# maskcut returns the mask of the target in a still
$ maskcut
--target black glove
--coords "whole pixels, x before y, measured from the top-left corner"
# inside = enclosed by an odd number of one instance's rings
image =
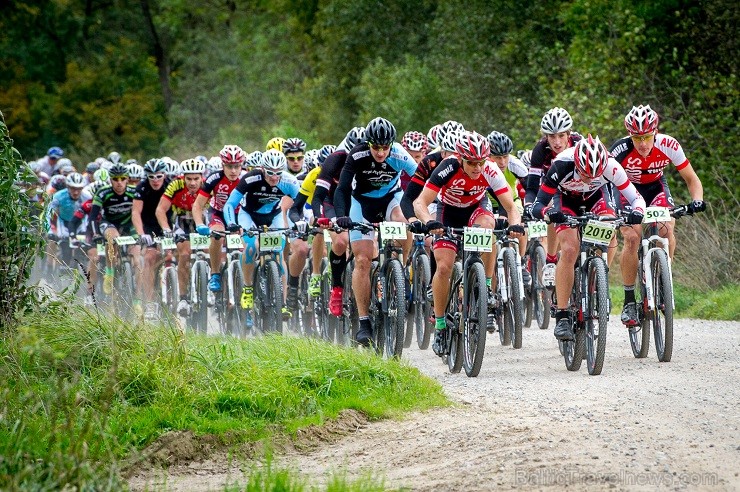
[[[427,230],[425,226],[421,221],[417,220],[415,221],[410,223],[408,227],[409,231],[415,234],[424,234],[428,231]]]
[[[101,235],[94,235],[91,240],[93,244],[100,244],[104,242],[104,237]]]
[[[232,224],[228,224],[226,228],[227,228],[228,232],[233,233],[239,233],[241,228],[238,224],[234,223]]]
[[[170,239],[174,237],[174,234],[172,230],[163,230],[163,237],[169,239]]]
[[[533,208],[534,204],[528,204],[524,206],[523,215],[524,219],[533,219],[533,214],[532,216]]]
[[[632,210],[629,214],[626,219],[626,223],[633,225],[641,224],[644,216],[643,213],[636,210]]]
[[[523,235],[525,232],[524,226],[520,224],[516,224],[514,225],[510,225],[507,229],[507,235],[512,235],[512,233],[518,233]]]
[[[706,203],[702,200],[694,200],[689,204],[688,209],[690,213],[702,212],[706,210]]]
[[[348,229],[352,227],[353,222],[351,218],[346,216],[341,216],[343,217],[337,217],[335,223],[340,227],[344,229]]]
[[[444,225],[440,222],[436,220],[431,220],[426,223],[426,228],[429,232],[433,231],[437,229],[443,229]]]
[[[567,222],[567,217],[561,210],[551,209],[547,211],[546,215],[550,223],[557,224],[563,223]]]
[[[48,233],[46,236],[47,240],[50,241],[55,241],[57,240],[57,236],[53,233]]]

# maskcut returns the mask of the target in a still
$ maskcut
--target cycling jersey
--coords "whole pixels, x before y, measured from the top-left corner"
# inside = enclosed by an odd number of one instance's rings
[[[162,229],[156,218],[156,212],[160,199],[164,194],[170,182],[169,178],[165,178],[165,181],[159,189],[155,190],[150,185],[149,180],[143,180],[135,188],[134,200],[141,201],[143,205],[140,214],[145,234],[152,234],[158,236],[162,236]],[[169,222],[172,212],[168,210],[167,214]]]
[[[317,187],[316,185],[318,176],[321,171],[321,167],[316,167],[306,174],[302,182],[297,196],[289,211],[289,219],[294,223],[302,219],[304,214],[304,206],[306,207],[313,208],[309,205],[312,201]]]
[[[679,142],[669,135],[657,133],[654,138],[654,146],[647,157],[642,157],[637,151],[630,137],[625,137],[615,142],[610,151],[615,160],[620,163],[626,172],[631,182],[638,184],[646,184],[653,183],[661,179],[665,167],[671,163],[680,171],[690,164]]]
[[[482,201],[486,193],[487,188],[491,189],[495,195],[500,195],[509,191],[509,187],[502,173],[493,161],[486,161],[480,174],[477,179],[473,179],[466,173],[457,157],[451,156],[441,162],[435,169],[425,186],[437,193],[441,203],[446,206],[465,208],[478,204]]]
[[[280,202],[283,196],[290,196],[293,200],[297,196],[299,188],[297,180],[287,170],[283,172],[277,184],[273,186],[267,182],[261,169],[255,169],[242,177],[235,188],[231,193],[223,209],[226,224],[236,224],[235,209],[239,206],[243,212],[253,217],[256,222],[259,217],[269,223],[280,211]]]
[[[198,191],[191,193],[187,187],[184,179],[180,178],[169,183],[162,197],[170,203],[170,208],[175,215],[187,219],[192,219],[192,207],[198,195]]]
[[[346,151],[342,150],[337,150],[328,156],[320,168],[321,170],[317,176],[316,187],[313,198],[310,202],[315,214],[318,214],[324,201],[327,201],[333,204],[333,198],[344,166],[348,155]]]
[[[208,176],[201,188],[199,194],[208,198],[214,196],[210,203],[211,207],[217,211],[222,211],[231,193],[240,182],[239,178],[231,182],[225,175],[224,170],[220,170]]]
[[[93,199],[92,207],[89,215],[93,230],[95,234],[102,230],[96,219],[101,215],[101,221],[117,226],[131,226],[131,214],[135,192],[135,188],[131,186],[127,186],[123,193],[119,195],[113,189],[112,185],[106,185],[98,190]]]
[[[530,162],[530,166],[526,184],[525,203],[533,203],[536,197],[543,178],[547,174],[552,162],[557,156],[551,148],[547,140],[546,136],[543,136],[533,149]],[[572,132],[568,141],[569,143],[568,148],[572,148],[578,141],[582,139],[582,136],[576,132]]]
[[[92,197],[89,196],[83,191],[79,196],[77,200],[73,200],[70,196],[67,188],[65,188],[55,193],[52,199],[47,212],[47,221],[50,219],[52,212],[56,212],[57,216],[63,221],[68,222],[72,220],[76,211],[80,210],[83,203]]]
[[[427,181],[438,164],[443,161],[441,151],[432,153],[426,155],[419,164],[406,189],[403,197],[401,201],[401,208],[403,213],[406,218],[410,218],[416,216],[413,207],[413,202],[421,193]]]
[[[522,208],[520,195],[518,191],[519,180],[527,177],[528,171],[525,165],[517,158],[511,155],[510,155],[507,167],[503,172],[504,177],[510,190],[511,190],[514,203],[521,212]],[[495,196],[491,196],[491,204],[494,210],[500,208]],[[498,213],[506,214],[504,210],[498,210]]]

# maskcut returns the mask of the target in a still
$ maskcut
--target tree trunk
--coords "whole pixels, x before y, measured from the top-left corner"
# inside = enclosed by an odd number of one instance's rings
[[[170,70],[169,61],[165,50],[158,36],[152,17],[150,7],[149,0],[141,0],[142,12],[144,16],[152,38],[152,42],[155,59],[156,64],[158,68],[159,79],[165,106],[166,113],[168,113],[172,104],[172,95],[169,80],[169,74]]]

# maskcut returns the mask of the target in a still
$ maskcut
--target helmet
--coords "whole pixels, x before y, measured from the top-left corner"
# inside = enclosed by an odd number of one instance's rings
[[[366,132],[364,127],[357,126],[352,128],[346,135],[344,141],[347,152],[351,151],[353,147],[361,143],[365,142],[366,138]]]
[[[377,145],[391,145],[394,141],[396,137],[396,130],[393,124],[389,121],[380,117],[375,117],[366,127],[366,135],[367,141]]]
[[[100,170],[100,166],[98,163],[94,162],[89,162],[86,167],[85,172],[92,174],[98,170],[99,168]]]
[[[101,163],[101,168],[109,170],[113,165],[114,164],[106,159],[103,159]]]
[[[430,128],[427,134],[428,143],[431,148],[435,148],[441,145],[439,132],[442,124],[437,124]]]
[[[287,166],[287,159],[283,153],[275,149],[271,149],[262,154],[262,166],[265,170],[275,172],[282,172],[286,170]]]
[[[332,145],[325,145],[319,150],[317,158],[317,162],[319,166],[323,165],[323,164],[330,154],[336,151],[336,146]]]
[[[425,135],[420,132],[416,131],[410,131],[405,133],[402,139],[401,145],[408,151],[421,151],[425,152],[428,148],[427,139]]]
[[[64,151],[59,147],[55,146],[50,148],[49,147],[47,154],[49,157],[58,158],[62,157],[64,155]]]
[[[207,164],[208,160],[205,156],[201,155],[199,155],[194,158],[202,162],[204,165]]]
[[[143,167],[137,164],[127,165],[129,172],[129,177],[133,179],[146,179],[146,173]]]
[[[110,178],[117,177],[129,177],[129,172],[125,165],[121,164],[115,164],[108,170]]]
[[[165,172],[167,176],[172,177],[178,176],[181,174],[180,169],[180,164],[176,161],[168,157],[164,157],[160,160],[164,160],[166,164]]]
[[[220,157],[218,156],[214,156],[209,159],[207,164],[206,165],[206,170],[207,170],[209,174],[216,172],[222,169],[222,162]]]
[[[240,165],[245,162],[246,158],[246,154],[244,152],[239,146],[235,145],[225,145],[219,154],[222,164],[238,164]]]
[[[659,118],[657,114],[649,105],[645,106],[641,105],[637,107],[633,106],[629,113],[625,116],[624,123],[627,130],[631,135],[643,135],[652,133],[656,131],[659,123]]]
[[[113,163],[113,164],[117,164],[121,161],[121,157],[119,153],[115,151],[113,151],[108,155],[107,159]]]
[[[155,174],[159,173],[166,172],[167,168],[167,162],[163,159],[152,159],[147,162],[144,167],[145,174]]]
[[[80,173],[74,172],[66,176],[66,184],[68,187],[79,188],[83,188],[86,184],[84,177]]]
[[[186,159],[180,163],[180,170],[182,174],[203,174],[205,170],[205,164],[197,158],[192,159]]]
[[[600,177],[604,172],[608,161],[609,155],[607,149],[600,141],[598,137],[593,138],[590,133],[586,138],[582,139],[576,143],[574,155],[575,168],[579,174],[594,179]]]
[[[312,149],[307,151],[305,155],[304,164],[307,172],[313,169],[318,165],[318,159],[319,149]],[[364,127],[363,130],[364,133]]]
[[[491,155],[500,156],[509,155],[513,149],[513,144],[510,138],[506,135],[497,131],[493,131],[487,136],[491,151]]]
[[[531,164],[532,150],[524,150],[526,151],[522,151],[519,157],[523,164],[528,168],[532,165]]]
[[[453,120],[449,120],[441,124],[439,131],[438,137],[441,141],[447,133],[454,132],[461,132],[465,131],[465,130],[462,124]]]
[[[279,151],[282,152],[283,150],[283,145],[285,141],[285,139],[281,137],[273,137],[275,138],[270,139],[267,144],[266,146],[266,150],[274,149]]]
[[[260,167],[263,153],[259,151],[255,151],[250,153],[246,160],[246,164],[249,169],[253,168]]]
[[[441,150],[448,152],[456,152],[456,148],[457,142],[462,132],[458,131],[451,131],[444,135],[440,142]]]
[[[470,161],[480,161],[489,157],[490,153],[490,145],[487,138],[482,135],[472,131],[465,131],[460,134],[456,146],[456,151],[460,158]]]
[[[108,182],[110,176],[109,171],[103,168],[102,168],[100,169],[99,169],[93,173],[93,181],[101,181]]]
[[[97,157],[94,162],[95,162],[102,166],[103,164],[104,163],[109,161],[106,158],[102,157]]]
[[[546,112],[541,121],[541,129],[544,134],[554,134],[571,130],[573,123],[571,116],[565,109],[559,107],[555,107]]]
[[[133,165],[138,165],[138,161],[135,159],[128,159],[126,162],[127,167],[128,166]]]
[[[282,148],[283,153],[287,154],[288,153],[300,152],[304,152],[306,148],[306,142],[299,138],[289,138],[283,143]]]
[[[62,158],[57,161],[56,168],[59,169],[60,173],[65,175],[75,171],[74,167],[71,160],[67,158]]]

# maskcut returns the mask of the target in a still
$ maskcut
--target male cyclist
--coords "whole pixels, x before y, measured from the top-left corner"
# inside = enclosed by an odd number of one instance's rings
[[[302,173],[305,156],[306,142],[299,138],[288,138],[283,144],[282,148],[287,160],[287,170],[292,176],[296,177]]]
[[[400,208],[400,201],[403,193],[400,188],[400,173],[404,171],[411,176],[416,172],[417,164],[401,145],[395,142],[396,130],[391,122],[379,117],[372,120],[366,127],[365,135],[367,142],[355,146],[348,156],[342,170],[334,201],[337,216],[336,223],[343,228],[349,228],[353,222],[374,223],[384,221],[406,222]],[[362,345],[368,345],[372,337],[372,327],[369,317],[370,295],[370,269],[372,260],[375,256],[375,230],[367,233],[354,230],[349,235],[355,259],[355,268],[352,279],[354,293],[358,310],[360,325],[355,340]],[[411,245],[410,237],[402,243],[404,254],[407,258]]]
[[[421,163],[422,159],[427,155],[429,148],[426,136],[420,132],[416,131],[409,131],[404,134],[401,143],[402,147],[408,152],[417,164],[417,166]],[[401,173],[401,188],[405,191],[412,177],[405,173]]]
[[[503,175],[496,165],[488,159],[490,152],[490,145],[486,137],[472,131],[464,131],[458,134],[455,154],[443,160],[433,171],[422,192],[414,202],[415,215],[425,224],[427,231],[437,235],[443,234],[445,227],[461,228],[467,226],[476,226],[491,229],[495,229],[495,218],[488,208],[486,190],[490,188],[508,215],[509,224],[508,232],[511,237],[520,237],[524,231],[520,223],[521,217],[514,204],[512,194]],[[447,298],[449,294],[451,274],[458,247],[458,243],[442,236],[434,241],[433,250],[437,266],[432,282],[436,333],[433,349],[438,356],[442,354],[441,339],[446,326],[445,311]],[[489,304],[492,303],[491,283],[495,268],[494,253],[483,253],[482,258],[484,263],[489,294]],[[428,208],[439,197],[436,220],[429,212]]]
[[[574,335],[568,316],[569,301],[574,279],[574,267],[580,251],[580,242],[577,230],[565,225],[568,215],[577,215],[580,208],[584,207],[586,211],[604,217],[612,217],[616,215],[609,185],[613,184],[631,205],[632,211],[627,219],[629,224],[640,224],[644,215],[645,201],[630,181],[621,165],[613,159],[598,138],[592,138],[590,134],[575,144],[576,145],[561,152],[552,163],[534,202],[531,215],[541,219],[546,215],[556,227],[561,255],[556,268],[555,280],[557,304],[556,323],[554,334],[558,340],[574,340]],[[610,247],[617,245],[615,239]],[[553,206],[547,208],[551,201]]]
[[[625,118],[624,122],[629,135],[616,141],[611,148],[611,154],[624,168],[629,179],[650,206],[665,207],[672,207],[674,203],[663,170],[672,163],[686,183],[692,200],[690,207],[692,212],[704,211],[706,206],[703,200],[703,186],[678,141],[669,135],[658,133],[658,114],[648,106],[640,106],[632,108]],[[637,251],[640,244],[642,232],[640,225],[622,227],[620,231],[625,239],[620,263],[625,293],[625,297],[621,320],[626,326],[635,326],[638,322],[634,291],[638,262]],[[668,238],[671,258],[675,250],[674,221],[663,224],[659,232],[661,236]],[[623,197],[620,204],[623,208],[627,203]]]

